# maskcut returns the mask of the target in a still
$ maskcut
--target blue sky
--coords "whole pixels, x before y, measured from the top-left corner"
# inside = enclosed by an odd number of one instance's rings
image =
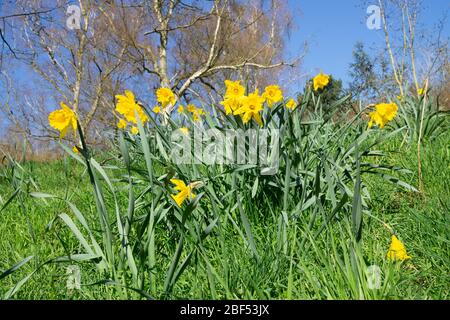
[[[288,41],[289,47],[289,55],[294,55],[301,47],[304,41],[308,41],[308,52],[305,58],[302,71],[312,74],[321,71],[332,74],[337,78],[342,79],[346,84],[349,79],[348,67],[352,59],[352,51],[354,44],[358,41],[362,41],[367,49],[373,47],[381,48],[384,43],[383,30],[369,30],[366,26],[366,19],[370,15],[366,13],[367,6],[363,5],[361,0],[287,0],[295,19],[296,28]],[[444,14],[449,12],[450,0],[424,0],[419,22],[421,26],[431,30]],[[448,38],[450,34],[450,15],[442,35]],[[377,4],[378,0],[372,0],[373,4]]]
[[[290,57],[297,56],[302,49],[305,40],[308,44],[308,50],[302,65],[302,73],[313,75],[320,71],[331,74],[336,78],[340,78],[347,84],[349,77],[348,71],[352,58],[352,52],[355,42],[360,41],[366,44],[366,49],[375,48],[381,49],[384,45],[384,39],[382,30],[369,30],[366,26],[367,12],[367,5],[363,5],[363,0],[286,0],[295,21],[295,28],[287,41],[288,53]],[[446,12],[448,16],[447,23],[442,36],[447,39],[450,35],[450,0],[424,0],[419,22],[421,27],[431,31]],[[26,80],[36,79],[35,75],[24,72],[19,68],[16,72],[26,74]],[[304,84],[305,78],[299,82],[300,87],[296,84],[291,89],[296,92]],[[368,3],[377,4],[378,0],[367,0]],[[1,132],[4,120],[0,119],[0,130]]]

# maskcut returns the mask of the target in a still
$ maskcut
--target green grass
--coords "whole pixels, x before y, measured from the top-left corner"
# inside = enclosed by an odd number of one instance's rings
[[[213,235],[204,240],[202,251],[195,256],[177,282],[169,298],[214,299],[228,298],[233,299],[449,299],[450,267],[450,186],[450,135],[446,134],[422,148],[422,166],[424,181],[424,193],[420,195],[406,191],[376,176],[363,176],[372,197],[368,204],[372,217],[364,215],[362,241],[356,244],[348,217],[338,216],[338,223],[332,224],[315,239],[306,227],[309,218],[304,214],[289,222],[285,236],[289,244],[287,251],[279,250],[278,213],[269,208],[264,212],[258,212],[249,205],[245,207],[259,258],[255,258],[234,225],[241,223],[239,215],[222,213],[221,227],[213,230]],[[14,273],[0,280],[0,298],[19,281],[48,260],[81,250],[71,231],[55,217],[64,212],[70,215],[71,211],[63,201],[52,199],[36,199],[21,193],[0,214],[0,274],[31,254],[34,258]],[[70,263],[49,263],[40,268],[13,297],[20,299],[96,299],[141,298],[137,293],[128,292],[123,296],[117,295],[112,286],[91,285],[103,279],[92,264],[84,261],[81,265],[83,290],[71,292],[66,289],[66,268]],[[96,208],[87,174],[73,159],[51,163],[28,163],[23,166],[35,182],[39,192],[54,194],[75,204],[88,220],[95,220]],[[410,169],[412,173],[401,178],[417,187],[417,157],[415,146],[400,146],[401,141],[395,139],[382,147],[390,152],[388,163]],[[173,256],[178,239],[168,230],[163,230],[155,240],[158,257],[154,274],[161,286],[169,266],[167,256]],[[385,257],[390,241],[390,233],[380,221],[390,226],[405,245],[413,260],[400,263],[387,262]],[[364,269],[370,265],[378,265],[382,272],[382,286],[379,290],[368,289]],[[10,181],[0,175],[0,209],[13,192]],[[128,193],[121,189],[118,200],[121,206],[127,208]],[[182,261],[193,245],[188,242],[181,256]],[[30,183],[28,191],[36,191]]]

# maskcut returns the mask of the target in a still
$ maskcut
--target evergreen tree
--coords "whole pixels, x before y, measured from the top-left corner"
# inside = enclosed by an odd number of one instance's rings
[[[353,97],[359,100],[370,100],[377,96],[377,76],[375,70],[375,63],[367,53],[364,48],[364,44],[358,41],[355,45],[353,52],[353,61],[350,65],[350,75],[352,80],[349,84],[349,90]]]

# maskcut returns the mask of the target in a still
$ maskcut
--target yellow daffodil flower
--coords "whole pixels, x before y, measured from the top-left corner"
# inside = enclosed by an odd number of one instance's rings
[[[176,97],[172,90],[168,88],[158,88],[156,92],[157,101],[161,104],[164,109],[168,104],[175,105],[176,101]]]
[[[263,104],[265,99],[258,95],[258,90],[254,90],[256,91],[247,96],[242,98],[242,106],[238,109],[234,111],[234,115],[241,115],[242,121],[243,119],[244,124],[249,122],[252,118],[262,127],[262,121],[259,112],[263,110]]]
[[[404,244],[394,235],[392,235],[391,244],[387,254],[387,258],[392,261],[396,261],[398,260],[403,261],[411,258],[407,253]]]
[[[189,131],[187,127],[184,127],[180,128],[180,130],[183,134],[188,135],[189,133]]]
[[[187,111],[192,113],[196,111],[196,107],[192,104],[189,104],[187,107]]]
[[[297,104],[294,99],[291,98],[286,104],[286,107],[291,110],[294,110],[297,106]]]
[[[125,120],[124,119],[120,119],[118,123],[117,124],[118,129],[122,129],[121,130],[126,128],[127,124]]]
[[[155,114],[157,114],[161,112],[161,108],[159,106],[155,106],[152,110]]]
[[[245,93],[245,89],[241,84],[240,86],[240,81],[235,81],[225,80],[226,90],[225,97],[228,98],[238,98],[242,97]]]
[[[383,128],[388,122],[393,120],[394,119],[396,115],[398,110],[398,106],[394,103],[380,103],[382,104],[377,104],[375,107],[375,111],[370,113],[369,116],[370,116],[370,120],[368,124],[368,128],[372,128],[374,122],[379,128]]]
[[[187,104],[186,110],[191,113],[192,113],[193,118],[194,122],[199,122],[200,120],[200,116],[205,114],[205,112],[200,108],[196,108],[193,104],[189,104],[188,106]]]
[[[262,94],[262,98],[264,98],[267,103],[269,107],[272,107],[274,103],[276,103],[282,100],[283,100],[283,95],[281,90],[279,86],[275,85],[271,85],[266,87],[264,93]]]
[[[77,126],[77,118],[75,112],[68,107],[64,102],[60,102],[61,109],[54,111],[49,114],[48,119],[50,126],[59,131],[60,133],[60,139],[64,138],[69,131],[69,130],[73,130],[74,134],[76,134]]]
[[[330,76],[322,73],[323,72],[321,72],[313,78],[313,83],[314,91],[322,90],[323,89],[329,84],[330,80]]]
[[[133,135],[137,135],[139,132],[139,131],[138,127],[134,126],[131,128],[131,132]]]
[[[235,81],[225,80],[226,90],[225,94],[224,99],[220,104],[224,106],[225,111],[227,115],[232,113],[241,107],[241,101],[245,94],[245,89],[240,83],[240,81]]]
[[[196,195],[192,193],[193,186],[190,184],[188,187],[182,180],[176,179],[171,179],[170,181],[175,185],[174,190],[179,191],[176,195],[174,194],[171,195],[172,197],[179,207],[181,207],[182,203],[187,199],[192,199],[196,197]]]
[[[197,109],[196,110],[195,109],[193,113],[192,111],[193,119],[195,122],[199,122],[200,120],[200,115]]]
[[[120,114],[124,116],[127,121],[132,123],[137,124],[136,112],[142,123],[148,122],[148,117],[141,106],[138,104],[136,102],[134,94],[130,90],[125,90],[125,95],[116,95],[117,102],[115,110]]]
[[[233,112],[241,107],[241,101],[243,97],[235,98],[237,97],[228,97],[230,98],[225,98],[220,104],[224,106],[225,111],[226,115],[233,113]]]

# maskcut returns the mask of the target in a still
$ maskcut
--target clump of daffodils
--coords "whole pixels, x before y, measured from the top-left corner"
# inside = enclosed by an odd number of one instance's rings
[[[151,110],[156,114],[162,113],[167,106],[175,106],[177,99],[174,93],[168,88],[160,88],[156,90],[157,101],[161,104],[156,106]],[[197,108],[194,104],[190,104],[186,106],[186,109],[183,105],[179,105],[177,109],[178,114],[182,114],[186,111],[191,115],[194,122],[200,122],[201,116],[205,116],[205,111],[201,108]]]
[[[224,105],[225,112],[227,115],[231,114],[235,111],[241,107],[241,101],[245,94],[245,89],[240,83],[240,81],[235,81],[225,80],[226,91],[225,93],[224,100],[220,104]]]
[[[226,91],[224,96],[224,100],[220,103],[224,108],[226,115],[232,114],[240,116],[244,124],[248,123],[249,121],[253,120],[261,126],[263,125],[260,113],[263,111],[265,101],[269,107],[283,100],[283,93],[279,86],[275,85],[270,85],[266,87],[262,95],[259,95],[258,89],[247,95],[245,94],[246,90],[240,83],[240,81],[235,81],[225,80]]]
[[[384,127],[388,122],[393,120],[394,119],[396,115],[398,110],[398,106],[394,103],[380,103],[382,104],[377,104],[375,107],[375,111],[374,111],[369,114],[370,120],[368,124],[369,129],[370,128],[372,127],[374,123],[380,128],[384,128]]]
[[[201,116],[204,116],[205,115],[205,111],[201,108],[197,108],[196,106],[192,104],[188,104],[185,109],[183,106],[179,106],[178,111],[179,114],[182,114],[186,109],[187,113],[188,113],[192,115],[192,118],[194,122],[200,122],[201,118]]]
[[[136,125],[138,121],[137,118],[139,118],[142,123],[146,123],[149,119],[142,106],[136,102],[134,94],[130,90],[125,90],[125,95],[116,95],[117,102],[115,110],[126,119],[121,118],[117,124],[118,129],[124,129],[127,127],[127,123],[132,123],[131,134],[138,134],[138,129]]]

